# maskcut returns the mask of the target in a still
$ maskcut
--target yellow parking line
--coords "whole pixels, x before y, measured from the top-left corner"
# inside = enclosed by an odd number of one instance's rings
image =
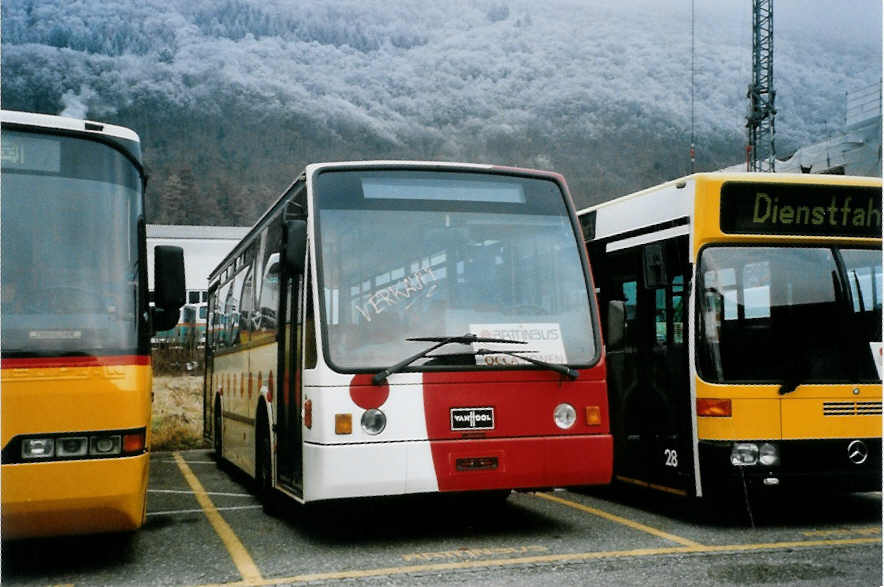
[[[246,549],[231,528],[219,513],[203,487],[179,453],[175,451],[173,455],[183,475],[193,492],[204,513],[224,544],[244,581],[250,584],[259,584],[262,579],[260,572]]]
[[[754,543],[738,545],[703,546],[696,552],[727,552],[799,548],[804,547],[841,546],[858,545],[880,543],[882,538],[876,537],[874,538],[860,538],[806,541],[791,541],[767,543]]]
[[[802,541],[714,546],[688,546],[611,551],[542,555],[503,559],[465,561],[357,570],[304,574],[286,577],[261,579],[222,584],[207,584],[200,587],[241,586],[255,587],[268,585],[366,578],[391,575],[397,575],[477,568],[514,566],[530,564],[575,562],[600,559],[637,557],[661,555],[787,549],[832,546],[856,545],[880,543],[881,538],[857,538],[857,539]]]
[[[562,504],[609,520],[658,537],[691,547],[702,547],[702,545],[691,540],[672,534],[666,532],[641,523],[609,513],[599,509],[591,507],[546,493],[535,493],[537,497]]]

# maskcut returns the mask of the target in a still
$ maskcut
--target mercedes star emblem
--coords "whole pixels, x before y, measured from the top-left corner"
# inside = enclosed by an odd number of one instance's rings
[[[869,454],[869,450],[866,444],[860,440],[853,440],[848,446],[847,451],[849,460],[853,463],[857,465],[863,464],[868,458]]]

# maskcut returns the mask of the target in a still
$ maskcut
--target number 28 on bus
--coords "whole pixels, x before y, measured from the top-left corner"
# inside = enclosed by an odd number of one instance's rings
[[[609,433],[606,388],[593,288],[576,218],[564,180],[557,174],[462,164],[372,162],[310,165],[211,274],[204,426],[218,456],[254,476],[264,498],[284,494],[299,502],[339,498],[444,491],[500,490],[609,483],[613,443]]]

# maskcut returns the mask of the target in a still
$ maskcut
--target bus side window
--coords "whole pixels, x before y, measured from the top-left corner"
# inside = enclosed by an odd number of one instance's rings
[[[237,275],[237,284],[242,277],[242,284],[239,301],[240,317],[240,336],[243,342],[249,340],[252,332],[256,326],[256,299],[255,282],[256,278],[255,271],[257,247],[257,243],[252,242],[243,256],[243,268],[239,277]]]
[[[216,294],[218,301],[216,305],[216,344],[218,348],[230,346],[227,329],[228,319],[228,306],[230,302],[231,284],[232,283],[228,282],[220,288]]]
[[[218,297],[216,288],[211,296],[207,296],[208,310],[207,318],[206,341],[206,346],[214,351],[218,349],[217,333]]]
[[[262,264],[261,286],[258,304],[258,314],[257,321],[259,330],[263,332],[276,331],[278,322],[277,317],[279,303],[280,279],[280,252],[282,231],[279,222],[272,222],[267,230],[267,241],[264,251],[264,256]]]
[[[684,277],[681,275],[676,275],[672,280],[671,284],[672,292],[672,343],[678,345],[684,343],[684,320],[685,316],[684,311]]]
[[[252,266],[248,265],[242,287],[240,298],[240,336],[247,336],[253,329],[253,318],[255,303],[254,298],[253,275]]]
[[[655,289],[655,328],[656,342],[661,345],[684,344],[684,309],[683,305],[684,277],[680,275],[675,275],[667,286]]]
[[[666,344],[668,337],[667,293],[665,286],[655,290],[655,339],[658,344]]]
[[[225,343],[230,347],[238,345],[239,341],[239,317],[238,304],[239,300],[235,294],[238,291],[236,286],[239,279],[236,279],[229,284],[225,304]]]
[[[637,280],[626,281],[621,284],[622,298],[625,302],[626,318],[625,346],[635,349],[638,343],[637,338],[639,328],[636,323],[638,315],[637,308],[637,302],[638,284]]]

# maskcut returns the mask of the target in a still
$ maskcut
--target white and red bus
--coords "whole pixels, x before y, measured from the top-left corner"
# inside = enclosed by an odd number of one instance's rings
[[[299,502],[378,495],[543,488],[609,483],[613,469],[603,350],[591,276],[573,206],[563,177],[554,173],[480,165],[407,162],[310,164],[211,274],[204,407],[205,436],[212,440],[219,462],[229,462],[255,478],[262,499],[285,495]]]

